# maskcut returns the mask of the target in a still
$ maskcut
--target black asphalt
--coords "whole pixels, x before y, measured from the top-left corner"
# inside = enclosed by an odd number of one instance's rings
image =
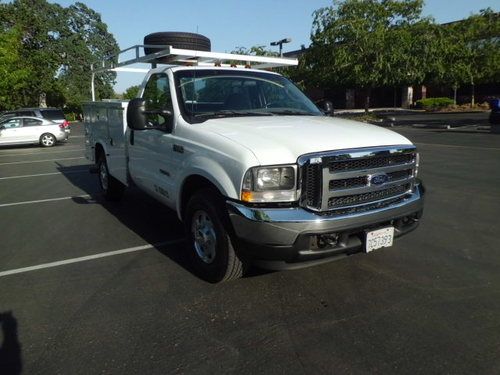
[[[393,247],[302,270],[269,273],[255,270],[246,278],[218,285],[209,284],[192,275],[185,260],[182,228],[175,214],[138,191],[127,192],[122,203],[106,203],[99,197],[96,176],[87,173],[87,160],[82,158],[84,141],[81,125],[75,125],[69,142],[47,150],[37,147],[0,148],[0,272],[133,247],[167,242],[149,249],[0,277],[0,323],[4,337],[0,351],[0,374],[285,374],[499,374],[500,362],[500,135],[452,130],[417,129],[409,127],[393,128],[416,143],[421,153],[421,175],[427,187],[425,213],[420,228],[397,241]],[[66,197],[62,200],[13,205],[6,204]],[[60,174],[4,179],[10,177],[48,173]]]

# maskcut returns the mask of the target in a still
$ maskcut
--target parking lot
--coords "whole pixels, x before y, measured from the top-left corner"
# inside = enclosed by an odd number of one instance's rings
[[[87,160],[83,157],[84,141],[82,124],[75,124],[69,142],[51,148],[29,147],[0,147],[0,321],[3,331],[0,365],[0,374],[232,374],[499,374],[500,363],[500,135],[464,129],[428,129],[405,126],[392,128],[414,141],[421,152],[420,176],[428,189],[423,220],[418,230],[396,241],[395,246],[306,269],[282,272],[266,272],[255,269],[246,278],[213,286],[192,275],[183,255],[183,231],[174,213],[138,191],[128,191],[121,203],[105,203],[98,194],[97,176],[89,174]]]

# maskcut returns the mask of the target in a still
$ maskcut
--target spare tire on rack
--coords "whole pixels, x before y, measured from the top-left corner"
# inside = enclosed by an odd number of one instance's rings
[[[200,34],[184,32],[155,32],[144,37],[144,45],[169,45],[175,48],[211,52],[211,44],[210,39]],[[146,55],[160,51],[163,48],[145,47],[144,51]]]

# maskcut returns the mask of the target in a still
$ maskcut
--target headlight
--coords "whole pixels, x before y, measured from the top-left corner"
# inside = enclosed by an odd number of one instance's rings
[[[241,199],[246,202],[252,202],[256,203],[263,202],[289,202],[297,200],[296,177],[296,166],[273,166],[271,167],[257,167],[249,169],[246,173],[244,177],[241,195]]]

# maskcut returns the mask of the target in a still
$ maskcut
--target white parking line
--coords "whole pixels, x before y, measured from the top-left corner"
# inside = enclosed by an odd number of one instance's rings
[[[62,175],[80,173],[87,173],[90,171],[87,169],[81,169],[83,170],[78,170],[62,172],[56,172],[39,174],[25,175],[14,176],[4,177],[0,177],[0,180],[7,180],[12,179],[27,178],[44,176],[55,175]]]
[[[0,204],[0,208],[21,205],[22,205],[51,202],[57,201],[68,200],[76,198],[90,198],[91,196],[87,194],[84,195],[74,196],[63,197],[59,198],[54,198],[39,200],[29,201],[25,201],[9,203]]]
[[[86,157],[71,157],[73,158],[69,158],[51,159],[40,160],[30,161],[24,161],[14,162],[0,163],[0,165],[5,165],[24,164],[34,163],[49,162],[53,161],[70,160],[83,159]]]
[[[53,262],[41,264],[33,266],[9,270],[0,272],[0,277],[43,269],[49,268],[75,263],[117,255],[133,252],[147,250],[156,247],[161,247],[176,244],[184,241],[181,239],[152,244],[149,244],[141,246],[134,247],[113,251],[106,252],[75,258],[69,259]]]
[[[418,142],[414,143],[417,145],[430,146],[442,147],[455,148],[468,149],[487,150],[491,150],[500,151],[500,148],[490,147],[471,146],[453,145],[442,144],[428,143],[423,143]]]
[[[86,149],[82,148],[78,148],[74,149],[68,149],[56,151],[40,152],[22,153],[4,154],[0,154],[0,157],[10,157],[21,156],[40,155],[51,154],[56,153],[75,152],[79,151],[83,151]]]

